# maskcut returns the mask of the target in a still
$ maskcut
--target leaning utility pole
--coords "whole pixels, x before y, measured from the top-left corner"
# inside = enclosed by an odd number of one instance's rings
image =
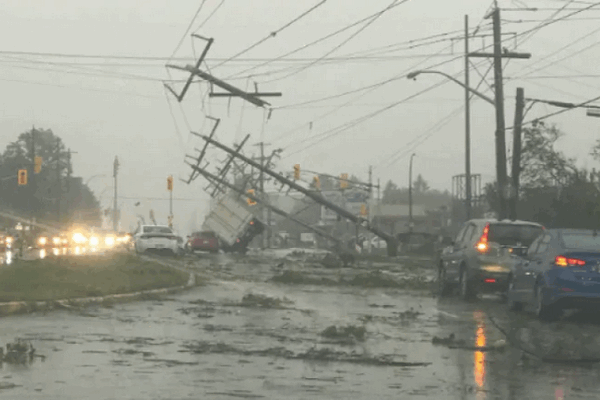
[[[210,173],[205,170],[190,163],[187,163],[193,170],[205,176],[210,181],[218,182],[220,184],[239,194],[243,195],[253,201],[263,205],[270,210],[277,214],[282,216],[315,233],[334,242],[341,250],[342,246],[342,242],[337,238],[321,230],[303,222],[286,212],[270,204],[265,202],[258,196],[254,196],[245,192],[244,188],[241,188],[234,185],[217,176]]]
[[[261,141],[261,142],[256,145],[260,147],[260,161],[261,169],[259,175],[259,180],[261,196],[265,199],[264,184],[264,175],[263,168],[265,167],[264,163],[265,159],[264,152],[264,147],[265,143]],[[265,241],[266,238],[264,232],[261,235],[261,239],[262,249],[264,250],[266,246]],[[264,220],[264,214],[265,208],[261,202],[260,206],[260,210],[261,220]],[[267,229],[269,229],[270,221],[267,221]]]
[[[268,168],[261,168],[260,164],[207,136],[199,134],[195,132],[190,132],[226,152],[237,157],[254,168],[261,169],[268,175],[285,185],[304,194],[309,198],[322,205],[330,209],[342,217],[355,223],[362,225],[367,229],[385,240],[387,244],[388,255],[393,257],[397,256],[398,239],[391,235],[376,228],[371,226],[362,218],[358,217],[344,208],[328,201],[319,193],[304,188],[293,181],[279,174]]]
[[[116,232],[118,231],[118,221],[117,198],[117,180],[119,164],[118,158],[119,157],[115,156],[113,167],[114,187],[114,192],[113,215],[113,231]]]
[[[524,97],[524,88],[517,88],[516,100],[515,119],[513,133],[513,145],[512,168],[512,176],[514,192],[511,203],[511,213],[510,217],[512,220],[516,220],[518,216],[517,211],[519,196],[520,178],[520,174],[522,133],[522,125],[525,102]]]
[[[496,6],[491,13],[493,21],[493,41],[494,39],[493,53],[471,53],[469,57],[494,58],[494,78],[496,121],[496,170],[500,208],[499,219],[506,219],[508,215],[507,202],[507,193],[509,190],[507,179],[505,125],[504,103],[503,82],[503,69],[502,58],[513,58],[528,59],[532,55],[528,53],[514,53],[502,48],[500,9]],[[486,18],[491,17],[488,14]]]

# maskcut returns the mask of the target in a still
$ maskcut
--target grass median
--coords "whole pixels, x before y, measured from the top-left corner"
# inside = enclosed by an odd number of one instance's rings
[[[120,294],[185,285],[190,277],[187,273],[164,266],[156,262],[143,260],[132,254],[110,254],[103,255],[51,257],[42,260],[18,261],[10,265],[0,266],[0,302],[19,301],[39,301],[101,296],[115,294]]]

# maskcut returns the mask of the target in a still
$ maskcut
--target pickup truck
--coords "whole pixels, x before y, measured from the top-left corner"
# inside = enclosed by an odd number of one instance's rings
[[[263,232],[265,228],[264,224],[248,209],[252,206],[248,206],[241,199],[239,195],[230,192],[217,199],[206,218],[202,226],[203,231],[213,231],[219,239],[220,247],[224,252],[236,252],[244,254],[248,251],[248,246],[252,239]]]

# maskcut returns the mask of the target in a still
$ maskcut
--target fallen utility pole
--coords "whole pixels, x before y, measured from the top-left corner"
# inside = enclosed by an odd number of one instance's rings
[[[356,216],[347,210],[339,206],[324,199],[322,195],[306,189],[293,181],[267,168],[261,168],[260,164],[226,146],[207,136],[192,132],[195,135],[245,162],[253,167],[263,171],[275,179],[287,185],[292,189],[299,191],[316,202],[335,212],[342,217],[362,226],[366,229],[385,240],[387,244],[388,256],[394,257],[397,256],[398,239],[391,235],[376,228],[370,226],[368,220]]]
[[[233,162],[234,158],[235,157],[231,156],[229,158],[222,169],[220,170],[218,175],[219,179],[224,179],[229,171]],[[242,148],[250,137],[249,133],[236,148],[235,150],[236,152],[240,152]],[[211,195],[211,198],[215,196],[218,190],[220,190],[218,184],[215,184],[215,187]],[[208,145],[208,142],[205,143]]]
[[[197,166],[187,163],[195,171],[200,174],[205,176],[210,181],[215,181],[232,190],[269,209],[273,212],[284,217],[325,238],[335,242],[338,246],[342,246],[342,242],[338,239],[319,229],[313,227],[295,218],[288,213],[264,201],[259,196],[254,196],[246,192],[242,189],[216,176]]]
[[[195,75],[213,84],[231,92],[233,96],[239,97],[259,107],[264,107],[271,104],[257,97],[263,95],[260,93],[249,93],[235,87],[193,66],[189,65],[184,67],[168,64],[168,68],[176,69],[189,72],[193,75]],[[173,92],[171,88],[172,94]]]
[[[214,135],[220,123],[220,119],[208,116],[206,117],[212,120],[216,122],[215,123],[211,131],[210,135],[211,139]],[[208,144],[207,142],[201,151],[200,155],[197,159],[197,166],[199,166],[203,159],[206,152],[207,146],[208,148]],[[195,179],[194,171],[193,171],[187,183],[189,184],[191,181]]]
[[[263,107],[269,104],[258,97],[278,97],[282,95],[281,93],[268,92],[264,93],[258,92],[257,87],[254,93],[244,91],[215,77],[210,74],[200,70],[201,65],[214,41],[214,38],[206,38],[197,34],[191,34],[192,37],[203,40],[207,42],[202,52],[195,65],[188,65],[184,67],[168,64],[166,67],[190,72],[190,76],[187,80],[181,93],[177,94],[169,85],[165,84],[165,87],[177,98],[178,102],[182,101],[190,86],[193,80],[194,76],[198,76],[211,84],[211,97],[239,97],[259,107]],[[212,89],[213,84],[225,90],[225,93],[214,93]]]

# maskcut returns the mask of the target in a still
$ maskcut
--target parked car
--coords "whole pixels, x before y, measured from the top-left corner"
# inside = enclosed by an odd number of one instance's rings
[[[189,236],[185,246],[186,250],[190,252],[199,251],[204,251],[213,253],[217,253],[219,250],[219,242],[217,237],[215,233],[211,231],[202,231],[198,232],[194,232]]]
[[[170,227],[158,225],[141,225],[134,235],[134,248],[137,253],[142,253],[149,250],[154,251],[169,251],[174,254],[178,254],[180,249],[178,237]]]
[[[440,294],[446,295],[458,285],[461,297],[465,300],[473,298],[479,293],[499,293],[506,295],[508,288],[508,279],[512,266],[515,262],[515,254],[523,254],[530,245],[544,230],[542,225],[532,222],[489,219],[475,219],[465,223],[453,241],[452,245],[443,249],[439,258],[438,277]]]
[[[541,319],[551,320],[560,317],[563,309],[580,309],[600,306],[600,236],[597,231],[587,230],[559,229],[548,229],[535,240],[522,260],[514,265],[508,292],[508,305],[510,309],[517,310],[528,304],[533,304],[536,315]]]

